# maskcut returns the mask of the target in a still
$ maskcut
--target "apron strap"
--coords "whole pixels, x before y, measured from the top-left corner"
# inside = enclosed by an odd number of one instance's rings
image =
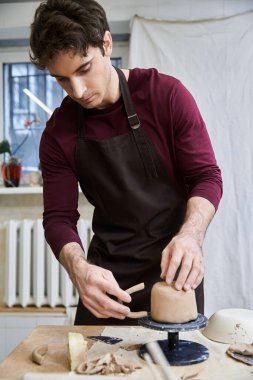
[[[113,66],[117,72],[119,79],[120,84],[120,88],[122,95],[124,104],[128,119],[129,124],[132,129],[136,129],[140,127],[140,121],[134,107],[125,76],[123,72],[118,68],[114,66]]]
[[[140,121],[134,107],[128,86],[125,76],[121,70],[114,66],[114,67],[118,74],[119,78],[120,89],[122,96],[124,105],[128,120],[129,125],[131,128],[136,145],[139,151],[142,162],[145,169],[146,174],[148,178],[156,178],[158,175],[156,167],[156,162],[155,158],[152,153],[152,149],[150,147],[151,143],[141,127]],[[78,110],[77,109],[78,125],[78,138],[84,139],[85,137],[84,109],[81,105],[77,104]]]
[[[120,88],[129,124],[133,133],[134,138],[142,160],[148,178],[156,178],[158,175],[155,162],[150,145],[151,143],[142,129],[140,121],[134,107],[129,89],[124,73],[118,68],[114,66],[119,78]]]

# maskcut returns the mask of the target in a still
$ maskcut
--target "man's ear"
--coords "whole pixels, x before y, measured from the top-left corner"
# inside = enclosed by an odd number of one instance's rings
[[[103,42],[104,40],[103,44],[104,52],[105,56],[111,56],[112,52],[112,47],[113,45],[111,33],[108,31],[106,31],[104,35]]]

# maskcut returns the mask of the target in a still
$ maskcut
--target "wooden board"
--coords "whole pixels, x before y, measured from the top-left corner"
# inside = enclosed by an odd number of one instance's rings
[[[77,332],[82,333],[84,337],[91,335],[100,335],[104,328],[100,326],[38,326],[35,330],[14,349],[0,365],[0,378],[19,378],[28,372],[69,372],[70,368],[68,350],[68,332]],[[31,357],[32,352],[35,347],[43,344],[48,344],[50,355],[47,355],[42,366],[36,364],[32,362]],[[89,347],[95,342],[90,340],[89,340]]]

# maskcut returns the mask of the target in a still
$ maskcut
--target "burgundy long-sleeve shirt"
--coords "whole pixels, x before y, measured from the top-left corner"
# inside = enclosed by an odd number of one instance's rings
[[[186,199],[194,196],[198,196],[208,199],[217,209],[222,193],[222,182],[220,170],[217,165],[211,143],[203,120],[194,99],[187,89],[176,79],[170,76],[158,73],[156,69],[136,69],[130,70],[128,82],[134,105],[142,126],[150,138],[156,150],[163,162],[174,185],[185,194]],[[42,168],[43,178],[44,209],[43,220],[46,238],[57,259],[63,246],[70,242],[76,242],[82,245],[77,232],[76,224],[79,217],[78,209],[78,183],[76,175],[75,152],[75,146],[77,138],[77,104],[68,95],[56,110],[48,122],[42,136],[40,147],[40,160]],[[102,110],[94,109],[87,111],[86,126],[86,138],[101,140],[128,133],[130,130],[121,97],[116,103]]]

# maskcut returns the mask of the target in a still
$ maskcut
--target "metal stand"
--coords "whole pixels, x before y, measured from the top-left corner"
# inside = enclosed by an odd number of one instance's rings
[[[204,346],[198,343],[179,339],[179,332],[199,329],[206,326],[208,322],[208,318],[201,314],[199,314],[196,320],[185,323],[179,324],[164,324],[153,321],[150,316],[143,318],[138,320],[139,325],[144,327],[161,331],[168,331],[168,340],[159,340],[158,342],[165,356],[170,364],[171,365],[179,366],[180,365],[189,365],[201,362],[209,358],[209,354],[208,349]],[[139,350],[139,354],[143,359],[143,356],[147,350],[144,344]]]

